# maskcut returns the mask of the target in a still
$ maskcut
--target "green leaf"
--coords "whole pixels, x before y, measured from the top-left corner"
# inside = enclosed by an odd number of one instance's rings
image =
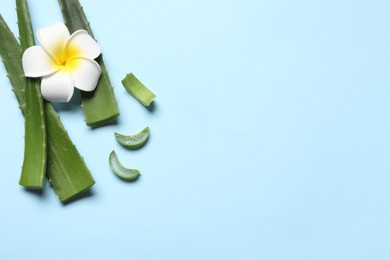
[[[138,101],[143,105],[148,107],[151,103],[156,97],[154,93],[153,93],[143,84],[131,73],[126,75],[126,76],[122,81],[123,86],[124,86],[128,93],[129,93]]]
[[[25,139],[24,160],[19,184],[28,188],[41,189],[44,187],[45,174],[46,170],[46,157],[47,153],[46,146],[46,132],[45,117],[43,101],[40,91],[39,80],[33,79],[26,79],[25,98]],[[21,46],[23,52],[29,47],[34,45],[34,37],[30,17],[26,0],[16,0],[18,23]]]
[[[83,159],[70,139],[57,114],[50,103],[45,103],[45,108],[47,135],[47,163],[46,172],[57,195],[62,202],[72,199],[91,187],[95,182]],[[24,75],[21,61],[22,53],[20,46],[1,15],[0,16],[0,56],[2,56],[4,64],[14,92],[17,98],[20,107],[23,113],[26,114],[24,103],[24,89],[27,81]]]
[[[82,98],[82,106],[84,111],[86,124],[92,127],[98,127],[109,123],[115,120],[119,115],[119,110],[118,106],[107,70],[104,63],[102,55],[100,55],[97,60],[101,68],[102,73],[97,86],[95,90],[91,92],[81,92]],[[72,34],[76,30],[82,29],[86,30],[93,38],[93,34],[88,21],[78,0],[58,0],[65,23]]]

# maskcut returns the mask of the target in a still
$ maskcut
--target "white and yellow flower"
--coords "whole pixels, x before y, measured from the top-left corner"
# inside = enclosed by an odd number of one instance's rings
[[[95,40],[84,30],[79,30],[70,35],[66,26],[62,23],[56,23],[37,31],[37,36],[41,45],[32,46],[25,51],[22,58],[23,69],[26,77],[43,77],[41,83],[41,92],[43,97],[48,101],[61,102],[68,102],[73,95],[74,87],[84,91],[93,91],[96,87],[101,73],[101,69],[98,63],[94,60],[100,55],[101,51],[99,46]]]

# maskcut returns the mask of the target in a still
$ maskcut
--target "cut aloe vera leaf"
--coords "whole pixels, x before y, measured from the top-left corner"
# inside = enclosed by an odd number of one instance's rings
[[[112,151],[109,157],[109,164],[112,171],[119,177],[125,180],[130,181],[135,181],[140,175],[140,171],[133,169],[126,168],[120,163],[116,154],[115,151]]]
[[[24,159],[19,184],[27,188],[42,189],[44,186],[46,167],[46,157],[47,153],[46,144],[46,129],[44,107],[43,100],[40,91],[40,87],[39,80],[35,79],[26,79],[25,94],[25,110],[27,111],[25,114],[25,136]],[[35,43],[28,7],[26,0],[16,0],[16,6],[20,39],[21,50],[23,52],[29,47],[34,45]]]
[[[50,103],[46,103],[45,109],[47,121],[47,131],[49,144],[48,149],[48,174],[49,180],[53,186],[59,199],[63,202],[71,199],[90,188],[95,182],[83,159],[80,155],[77,149],[70,139],[58,116],[53,107]]]
[[[120,134],[115,132],[115,137],[118,142],[119,143],[123,146],[127,148],[134,149],[136,149],[144,145],[145,143],[148,139],[150,133],[150,129],[151,128],[147,127],[140,132],[134,135],[126,135]]]
[[[108,124],[116,119],[119,115],[119,109],[112,85],[106,68],[103,60],[102,55],[98,57],[97,61],[101,67],[102,73],[97,86],[95,90],[91,92],[81,92],[82,100],[82,107],[84,111],[85,119],[86,124],[92,127],[97,127]],[[64,21],[71,33],[77,30],[82,29],[86,30],[93,38],[93,34],[88,21],[78,0],[58,0]]]
[[[95,182],[83,159],[70,139],[57,114],[50,103],[45,103],[45,109],[47,137],[47,163],[46,172],[59,199],[64,202],[74,198],[90,188]],[[23,113],[26,114],[24,103],[24,90],[26,83],[22,66],[22,53],[19,44],[0,14],[0,55],[3,59],[4,64],[14,92],[19,104],[19,106]]]
[[[135,99],[145,106],[149,106],[151,103],[156,97],[154,93],[152,92],[143,84],[131,73],[126,75],[126,76],[122,81],[123,86],[124,86],[128,93],[132,95]]]

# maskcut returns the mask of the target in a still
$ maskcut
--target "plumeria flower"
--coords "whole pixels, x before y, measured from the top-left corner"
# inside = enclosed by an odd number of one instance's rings
[[[93,60],[100,55],[101,51],[99,46],[95,40],[84,30],[79,30],[70,35],[66,26],[62,23],[55,23],[47,27],[37,31],[37,37],[41,45],[32,46],[25,51],[22,58],[23,69],[26,77],[43,77],[41,83],[41,91],[42,95],[46,100],[56,102],[67,102],[71,99],[75,87],[83,91],[93,91],[96,87],[101,73],[101,69],[98,63]]]

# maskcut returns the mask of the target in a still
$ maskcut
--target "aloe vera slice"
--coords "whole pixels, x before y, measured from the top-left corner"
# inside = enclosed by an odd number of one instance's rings
[[[95,182],[83,159],[70,139],[57,114],[51,104],[44,102],[45,109],[47,134],[47,163],[46,172],[57,195],[62,202],[65,202],[76,197],[91,187]],[[16,39],[1,15],[0,16],[0,53],[14,92],[24,116],[27,112],[24,103],[25,97],[24,90],[27,80],[24,76],[21,59],[22,57],[22,51]]]
[[[39,80],[35,79],[26,79],[25,96],[25,109],[28,113],[25,113],[25,139],[24,160],[19,184],[27,188],[42,189],[44,185],[46,166],[46,157],[47,153],[46,144],[46,131],[44,107],[43,100],[40,91]],[[21,48],[23,52],[29,47],[34,45],[34,39],[29,12],[26,0],[16,0],[17,14]]]
[[[109,162],[111,170],[119,177],[128,181],[134,181],[139,177],[140,173],[140,171],[133,169],[126,168],[120,163],[116,154],[113,150],[110,154],[109,158]]]
[[[141,82],[131,73],[126,75],[126,76],[122,81],[123,86],[124,86],[128,93],[132,95],[135,99],[145,106],[149,106],[151,103],[156,97],[154,93],[152,92]]]
[[[115,120],[119,115],[119,109],[112,85],[106,68],[103,60],[102,55],[98,57],[97,61],[101,67],[102,73],[97,86],[95,90],[91,92],[81,92],[82,98],[82,106],[84,111],[86,124],[92,127],[98,127],[109,123]],[[88,21],[78,0],[58,0],[65,23],[72,34],[76,30],[82,29],[86,30],[93,38],[93,34]]]
[[[123,135],[116,132],[115,133],[115,137],[118,142],[119,143],[125,147],[128,148],[132,149],[136,149],[140,147],[145,144],[145,143],[148,139],[150,133],[150,129],[151,128],[147,127],[140,132],[134,135]]]

